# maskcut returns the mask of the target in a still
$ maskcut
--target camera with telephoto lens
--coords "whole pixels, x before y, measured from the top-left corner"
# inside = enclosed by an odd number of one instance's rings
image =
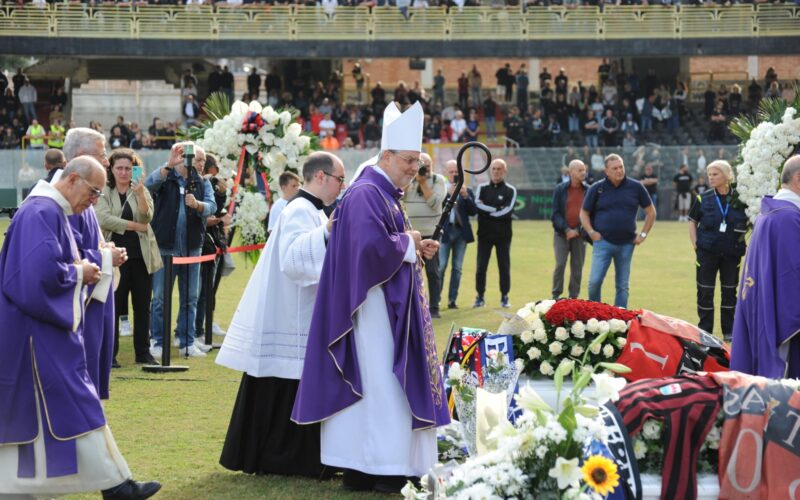
[[[418,171],[418,175],[423,176],[427,176],[428,174],[428,167],[425,165],[421,165],[423,166],[420,166]]]

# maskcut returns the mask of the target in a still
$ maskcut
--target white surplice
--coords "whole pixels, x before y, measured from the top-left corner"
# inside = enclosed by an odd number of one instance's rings
[[[234,315],[215,363],[257,377],[277,377],[287,379],[299,379],[302,371],[308,332],[326,249],[327,218],[322,210],[316,208],[312,202],[299,196],[285,207],[253,272]]]
[[[437,461],[436,428],[412,431],[412,417],[407,398],[393,371],[394,341],[382,286],[378,285],[369,290],[365,301],[355,314],[353,331],[359,363],[363,395],[361,400],[321,423],[321,460],[323,464],[355,470],[376,475],[423,476]],[[416,264],[416,253],[413,241],[409,241],[404,261]]]

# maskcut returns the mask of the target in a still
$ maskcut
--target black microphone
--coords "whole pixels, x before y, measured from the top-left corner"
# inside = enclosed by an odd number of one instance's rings
[[[194,143],[188,143],[184,145],[183,152],[184,165],[187,170],[193,168],[193,160],[195,156],[194,151]]]

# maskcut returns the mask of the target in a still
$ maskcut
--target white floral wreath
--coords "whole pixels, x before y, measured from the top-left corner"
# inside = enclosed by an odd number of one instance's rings
[[[796,117],[798,111],[793,107],[786,107],[779,124],[766,120],[757,125],[749,132],[749,136],[741,149],[741,163],[736,167],[737,175],[736,188],[739,200],[747,205],[746,212],[752,224],[760,212],[761,199],[765,196],[774,195],[780,186],[780,177],[784,163],[800,142],[800,117]]]
[[[297,116],[297,110],[276,111],[270,106],[263,107],[259,102],[253,101],[248,105],[241,101],[235,101],[228,112],[227,102],[217,101],[205,110],[213,119],[197,129],[197,143],[207,151],[219,157],[220,174],[225,178],[231,179],[235,177],[245,151],[256,158],[254,165],[259,173],[266,174],[268,188],[273,193],[277,192],[279,175],[285,171],[298,172],[306,158],[314,148],[311,136],[304,134],[301,125],[295,121]],[[237,207],[233,215],[232,224],[239,228],[243,244],[248,245],[263,243],[266,239],[266,229],[263,222],[269,210],[265,197],[261,193],[235,188]]]

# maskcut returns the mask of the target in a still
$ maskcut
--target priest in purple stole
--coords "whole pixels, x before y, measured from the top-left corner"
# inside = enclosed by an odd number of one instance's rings
[[[81,257],[66,216],[81,213],[94,204],[107,177],[99,162],[87,155],[71,160],[56,184],[38,183],[10,224],[0,255],[0,317],[4,321],[0,333],[0,433],[0,494],[46,496],[101,490],[105,499],[145,499],[159,490],[159,483],[138,483],[132,480],[127,464],[119,452],[106,422],[97,390],[88,373],[84,342],[85,312],[84,307],[88,285],[96,284],[101,276],[100,267]]]
[[[399,201],[405,188],[419,169],[423,115],[418,103],[402,114],[393,102],[385,112],[381,153],[376,165],[365,168],[337,207],[322,272],[307,343],[305,362],[291,419],[302,424],[321,422],[321,463],[345,469],[344,488],[398,493],[408,478],[423,475],[437,462],[436,427],[450,422],[428,305],[425,297],[419,255],[430,258],[438,248],[438,242],[421,239],[418,232],[411,230]]]
[[[125,249],[106,246],[93,207],[90,206],[87,210],[69,217],[76,243],[83,257],[100,267],[103,277],[99,283],[89,288],[85,314],[85,337],[84,341],[89,375],[101,399],[109,399],[109,382],[113,356],[114,334],[114,305],[112,279],[112,266],[119,266],[127,258]],[[63,149],[67,162],[80,155],[92,156],[104,167],[109,167],[105,147],[105,137],[95,130],[88,128],[73,128],[67,133]]]
[[[756,220],[746,256],[738,294],[733,333],[731,369],[751,374],[774,378],[800,378],[800,250],[800,161],[800,156],[795,156],[786,161],[782,175],[782,187],[774,197],[766,197],[762,200],[761,213]]]

